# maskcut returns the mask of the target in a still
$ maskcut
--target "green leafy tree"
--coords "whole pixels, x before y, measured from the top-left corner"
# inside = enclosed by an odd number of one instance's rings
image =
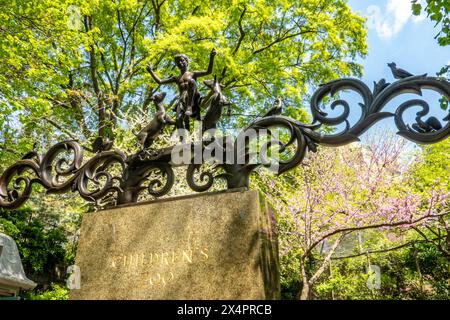
[[[369,249],[363,248],[363,253],[343,256],[336,256],[331,260],[329,268],[316,287],[315,293],[319,299],[433,299],[450,299],[449,274],[449,263],[440,251],[432,244],[421,240],[416,237],[411,241],[397,246],[394,241],[388,239],[385,232],[378,234],[376,243],[372,242]],[[368,272],[369,265],[376,265],[380,267],[381,275],[380,287],[371,289],[367,286]],[[414,235],[408,231],[409,236]],[[375,245],[378,249],[372,249]]]
[[[419,15],[424,11],[430,19],[436,23],[435,28],[439,25],[441,26],[441,29],[435,37],[441,46],[446,46],[450,45],[450,5],[449,1],[445,0],[426,0],[426,5],[424,8],[421,3],[416,0],[414,0],[412,4],[413,15]],[[439,76],[443,76],[450,80],[450,65],[448,64],[439,71],[438,73]],[[442,97],[440,101],[442,109],[447,110],[449,102],[446,97]]]
[[[422,193],[424,197],[438,190],[444,193],[450,194],[449,171],[450,173],[450,139],[447,139],[435,145],[423,147],[420,158],[411,169],[411,177],[415,189]],[[423,227],[414,229],[422,240],[428,243],[428,245],[434,245],[435,249],[450,263],[450,217],[446,216],[433,221]],[[450,210],[450,205],[447,203],[443,210]]]
[[[59,216],[55,215],[45,217],[35,213],[28,208],[12,211],[0,210],[0,231],[14,238],[17,244],[25,272],[29,278],[37,282],[39,290],[45,289],[53,282],[65,283],[65,271],[68,265],[73,264],[75,247],[68,238],[68,234],[61,224]]]
[[[193,69],[205,69],[211,48],[216,48],[218,52],[214,72],[235,104],[236,111],[257,112],[276,96],[284,95],[288,105],[301,106],[310,85],[346,75],[361,75],[361,67],[353,62],[357,56],[365,56],[367,48],[364,19],[354,14],[344,0],[308,0],[297,2],[276,0],[194,2],[190,1],[142,0],[101,1],[83,0],[68,2],[64,0],[17,0],[0,3],[0,18],[3,22],[0,31],[0,86],[1,136],[0,147],[4,150],[30,148],[33,140],[49,144],[57,132],[59,138],[75,138],[87,143],[94,136],[120,137],[116,143],[121,144],[136,120],[148,117],[150,98],[159,88],[146,71],[145,66],[150,63],[161,77],[173,74],[172,55],[182,52],[190,56]],[[167,88],[173,98],[174,88]]]
[[[34,292],[30,292],[25,295],[24,294],[25,299],[34,300],[68,300],[69,298],[69,291],[66,287],[56,284],[52,284],[50,290]]]
[[[412,1],[412,5],[413,15],[420,15],[424,11],[430,19],[430,20],[435,22],[436,26],[440,25],[441,29],[435,37],[441,46],[445,46],[450,45],[450,3],[446,0],[426,0],[426,4],[424,8],[419,1],[415,0]]]

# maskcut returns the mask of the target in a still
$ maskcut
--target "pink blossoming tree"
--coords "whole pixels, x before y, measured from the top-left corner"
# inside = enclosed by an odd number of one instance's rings
[[[413,191],[408,182],[408,174],[405,174],[409,164],[401,157],[407,153],[407,146],[404,140],[387,135],[373,137],[363,146],[359,144],[336,149],[324,148],[309,156],[304,165],[286,176],[276,178],[268,174],[261,174],[258,179],[258,186],[265,194],[276,212],[279,223],[280,254],[284,255],[298,251],[298,260],[301,288],[298,299],[310,299],[313,287],[324,272],[329,262],[344,239],[353,233],[361,230],[411,228],[422,224],[431,219],[435,219],[448,213],[443,210],[443,204],[448,203],[449,195],[439,191],[433,191],[426,197]],[[308,269],[308,261],[325,241],[329,247],[322,260],[316,263],[312,271]]]

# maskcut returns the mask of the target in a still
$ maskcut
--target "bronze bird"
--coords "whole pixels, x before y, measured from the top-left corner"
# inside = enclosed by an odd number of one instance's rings
[[[435,131],[442,129],[442,125],[438,119],[433,116],[424,121],[423,122],[420,118],[416,118],[416,123],[412,125],[412,128],[418,132],[423,133],[427,133]]]
[[[381,79],[380,81],[376,82],[374,80],[374,84],[373,95],[375,96],[379,94],[382,91],[388,86],[391,84],[389,83],[387,83],[385,79]]]
[[[275,101],[273,107],[263,116],[266,117],[272,116],[279,115],[282,113],[282,100],[279,96]]]
[[[390,68],[395,79],[403,79],[408,77],[412,77],[414,75],[403,69],[399,68],[396,67],[396,63],[392,62],[393,63],[388,63],[388,65]]]
[[[111,141],[107,138],[103,139],[102,137],[97,137],[94,141],[92,145],[92,149],[94,153],[99,153],[101,152],[110,150],[112,148],[113,142]]]

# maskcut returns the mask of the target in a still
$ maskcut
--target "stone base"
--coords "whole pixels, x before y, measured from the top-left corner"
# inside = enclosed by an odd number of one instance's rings
[[[86,214],[83,219],[76,260],[76,266],[80,267],[81,287],[70,291],[70,299],[274,299],[278,299],[280,294],[278,254],[275,220],[266,202],[257,191],[230,191],[175,198]]]

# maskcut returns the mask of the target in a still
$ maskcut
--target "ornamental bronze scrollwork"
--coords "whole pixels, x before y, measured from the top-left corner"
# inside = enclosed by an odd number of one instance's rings
[[[396,81],[390,84],[384,79],[374,83],[372,90],[360,80],[351,78],[338,79],[321,85],[312,96],[310,106],[313,121],[310,125],[282,115],[281,99],[277,99],[272,109],[243,129],[236,136],[214,137],[184,144],[185,151],[198,151],[209,155],[197,163],[190,157],[188,162],[180,164],[173,161],[173,155],[176,145],[154,150],[153,144],[167,125],[178,129],[189,128],[189,118],[202,122],[202,133],[215,129],[222,115],[223,108],[230,105],[217,78],[203,82],[211,91],[202,97],[197,89],[196,78],[211,74],[215,55],[214,49],[210,56],[210,63],[207,71],[188,71],[188,58],[184,55],[177,55],[176,62],[181,74],[161,81],[148,66],[148,70],[158,84],[177,83],[180,93],[173,106],[166,107],[163,103],[166,94],[162,92],[154,96],[153,100],[156,108],[155,116],[148,125],[135,134],[141,149],[133,155],[127,155],[113,148],[110,142],[97,139],[93,146],[96,154],[85,162],[83,155],[83,149],[77,141],[68,141],[55,144],[43,157],[33,151],[4,171],[0,179],[0,207],[10,209],[18,208],[26,202],[30,195],[34,184],[42,185],[49,193],[62,193],[77,190],[81,197],[100,206],[110,206],[137,203],[141,194],[157,197],[168,195],[175,183],[174,166],[187,165],[186,182],[193,191],[202,192],[209,190],[217,179],[224,181],[228,188],[248,188],[250,174],[259,167],[269,167],[274,163],[266,151],[276,145],[279,153],[288,154],[288,158],[277,161],[277,173],[281,174],[300,165],[308,151],[316,152],[319,145],[336,147],[359,141],[359,137],[380,120],[393,118],[399,135],[413,142],[421,144],[433,144],[450,137],[450,114],[441,120],[429,115],[430,107],[424,99],[411,99],[399,105],[394,112],[384,111],[386,105],[399,95],[411,93],[422,96],[423,90],[433,90],[450,101],[450,83],[443,79],[421,75],[413,75],[392,63],[388,64]],[[264,131],[269,134],[275,128],[282,128],[288,137],[285,142],[271,139],[257,146],[261,152],[257,162],[252,156],[248,133]],[[340,93],[349,90],[360,96],[362,101],[353,107],[344,99],[333,99]],[[405,123],[404,114],[412,108],[420,108],[412,125]],[[352,126],[348,118],[356,106],[362,114]],[[340,111],[338,116],[330,116],[324,109],[324,104],[330,100],[329,109]],[[325,127],[329,128],[345,125],[341,132],[321,130]],[[175,121],[170,117],[166,110],[176,110]],[[222,161],[218,161],[231,153],[232,157]]]

